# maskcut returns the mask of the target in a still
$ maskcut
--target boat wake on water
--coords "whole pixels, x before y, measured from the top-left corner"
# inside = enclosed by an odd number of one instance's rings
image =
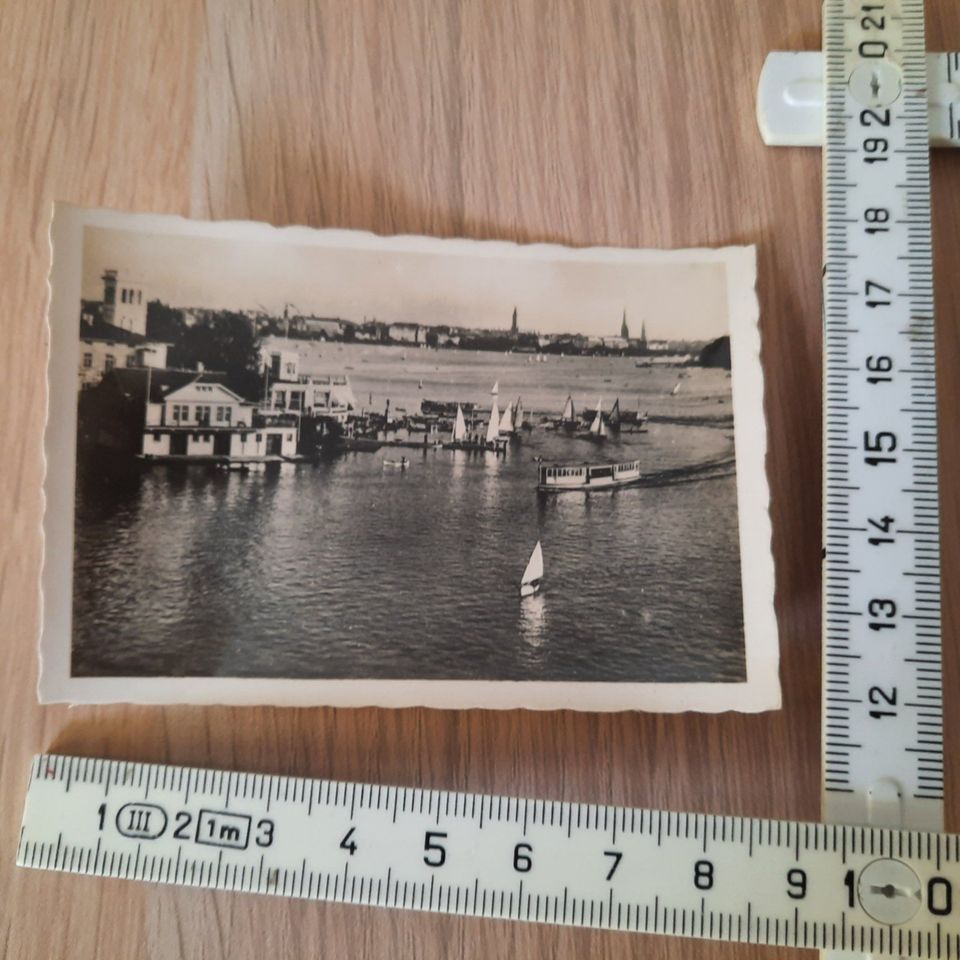
[[[713,415],[709,414],[684,416],[676,415],[655,414],[649,417],[649,422],[659,424],[669,424],[681,426],[696,426],[733,428],[734,420],[732,413],[724,413]]]
[[[646,487],[659,487],[736,476],[736,461],[733,453],[729,453],[715,459],[691,465],[667,469],[650,473],[645,473],[636,485]]]

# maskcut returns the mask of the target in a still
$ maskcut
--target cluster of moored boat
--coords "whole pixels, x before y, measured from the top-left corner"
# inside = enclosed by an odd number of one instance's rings
[[[621,411],[618,397],[608,413],[603,410],[602,401],[598,400],[596,409],[585,409],[578,417],[573,401],[572,396],[568,396],[560,417],[556,419],[547,419],[546,428],[584,439],[595,441],[604,441],[610,433],[618,433],[624,428],[631,432],[638,432],[644,430],[649,414],[640,411],[639,404],[636,411]]]
[[[495,382],[491,392],[493,399],[484,431],[468,427],[461,405],[457,404],[455,417],[450,440],[443,445],[448,449],[482,450],[500,453],[505,452],[509,438],[522,430],[531,430],[531,426],[525,419],[522,401],[520,397],[500,411],[498,402],[499,392],[499,382]]]
[[[480,450],[503,452],[510,437],[522,431],[532,430],[533,426],[525,417],[522,399],[518,397],[501,411],[499,407],[499,381],[491,389],[492,401],[485,428],[478,428],[483,423],[475,418],[468,424],[462,405],[457,403],[450,439],[444,446],[451,449]],[[568,396],[560,416],[556,418],[543,417],[540,422],[548,430],[554,430],[566,435],[601,443],[612,433],[616,434],[625,429],[630,432],[639,432],[644,429],[648,418],[647,413],[640,410],[621,412],[619,397],[608,412],[603,410],[602,401],[598,400],[596,408],[584,410],[578,417],[572,396]]]

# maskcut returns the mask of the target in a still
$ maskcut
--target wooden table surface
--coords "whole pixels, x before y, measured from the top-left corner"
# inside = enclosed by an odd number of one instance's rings
[[[12,867],[29,756],[45,749],[77,754],[750,815],[815,818],[818,814],[820,427],[820,151],[765,149],[754,122],[755,81],[769,49],[816,49],[820,35],[820,0],[259,0],[143,0],[4,0],[0,5],[0,442],[0,609],[4,666],[0,704],[0,939],[5,957],[399,957],[496,956],[725,958],[771,956],[760,949],[181,890],[16,870]],[[39,707],[36,700],[45,339],[48,216],[52,199],[127,209],[448,236],[655,247],[757,243],[784,709],[771,715],[718,717],[300,709]],[[939,327],[947,685],[960,690],[956,651],[960,440],[952,415],[960,396],[958,369],[960,156],[943,152],[933,161]],[[960,48],[960,3],[928,0],[929,49]],[[948,766],[948,827],[960,828],[957,766]],[[958,709],[947,699],[948,757]]]

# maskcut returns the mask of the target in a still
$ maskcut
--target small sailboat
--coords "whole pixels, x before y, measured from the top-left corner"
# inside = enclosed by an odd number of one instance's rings
[[[514,409],[514,429],[517,430],[528,429],[528,426],[524,424],[524,413],[522,403],[522,398],[518,397]]]
[[[499,381],[496,381],[493,386],[491,390],[491,395],[497,398],[499,391]]]
[[[421,378],[418,383],[418,389],[422,390],[423,388],[423,381]]]
[[[619,401],[619,396],[615,401],[608,417],[608,425],[613,430],[619,430],[621,425],[621,417]]]
[[[539,592],[541,588],[544,571],[543,556],[541,542],[538,540],[533,550],[521,580],[520,587],[520,598],[530,597]]]
[[[602,401],[598,401],[596,413],[593,421],[589,430],[589,438],[596,441],[605,440],[607,433],[603,420],[602,407]]]
[[[500,419],[498,430],[498,436],[509,436],[513,434],[514,430],[513,409],[513,405],[509,404],[505,409]]]
[[[460,443],[466,438],[467,432],[467,428],[461,407],[458,403],[456,417],[451,437],[451,442],[456,443]]]
[[[675,396],[679,393],[681,386],[681,380],[678,379],[677,383],[674,386],[670,392],[670,396]]]
[[[574,405],[572,400],[572,396],[568,395],[560,417],[559,426],[571,432],[576,426],[576,417]]]
[[[500,416],[497,401],[494,399],[492,406],[485,437],[486,444],[489,446],[495,446],[499,434]]]

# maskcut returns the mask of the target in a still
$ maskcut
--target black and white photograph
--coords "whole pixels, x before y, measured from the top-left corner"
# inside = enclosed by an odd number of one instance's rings
[[[763,710],[780,705],[753,249],[649,251],[401,237],[93,211],[58,205],[52,230],[46,539],[41,694],[46,700],[259,703],[620,710]]]

